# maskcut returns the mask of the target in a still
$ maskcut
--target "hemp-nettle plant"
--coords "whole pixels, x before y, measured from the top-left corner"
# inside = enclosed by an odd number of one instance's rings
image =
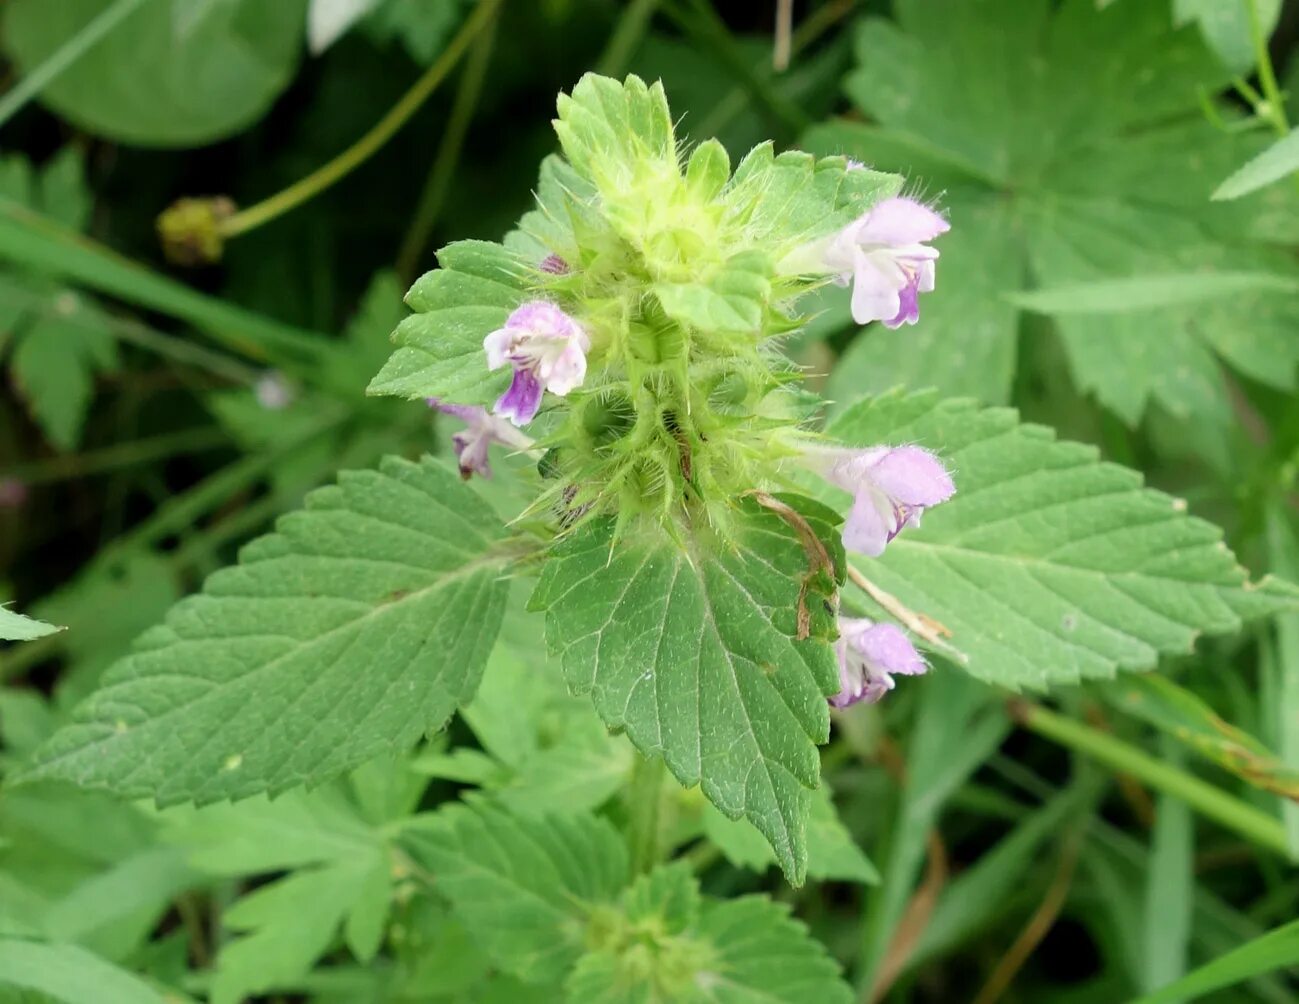
[[[949,221],[938,207],[903,194],[904,179],[846,158],[756,147],[733,167],[720,142],[679,140],[661,85],[587,75],[557,103],[561,152],[542,162],[535,207],[502,242],[456,241],[410,289],[392,353],[368,391],[409,399],[450,429],[456,465],[393,458],[321,490],[144,636],[67,725],[37,753],[27,776],[69,780],[167,804],[237,798],[324,782],[384,752],[405,751],[474,700],[503,623],[529,674],[557,673],[638,751],[631,784],[632,863],[651,874],[600,925],[588,917],[591,950],[624,960],[636,937],[637,897],[676,896],[673,869],[651,870],[662,839],[660,762],[725,816],[754,825],[791,882],[801,883],[809,866],[809,814],[833,813],[817,789],[832,717],[925,685],[950,691],[954,708],[975,692],[965,674],[1012,691],[1114,675],[1293,602],[1293,589],[1279,582],[1250,583],[1213,528],[1124,470],[1003,410],[916,389],[850,402],[825,402],[784,348],[815,316],[823,293],[848,285],[852,318],[881,338],[903,339],[925,309]],[[477,828],[509,827],[486,809],[453,814],[420,859],[447,867],[446,893],[471,918],[482,912],[478,887],[456,870],[482,851]],[[528,840],[608,843],[605,823],[560,836],[541,825]],[[509,599],[519,579],[526,585],[529,615]]]

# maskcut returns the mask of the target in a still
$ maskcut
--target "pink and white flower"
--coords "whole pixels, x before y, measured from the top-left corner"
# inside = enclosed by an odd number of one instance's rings
[[[478,406],[445,403],[436,398],[428,398],[426,403],[445,414],[461,419],[466,428],[453,434],[452,441],[462,478],[468,481],[475,472],[486,479],[492,476],[488,455],[490,446],[495,443],[517,450],[526,450],[534,445],[532,440],[515,429],[512,424]]]
[[[880,446],[861,449],[841,447],[810,447],[804,450],[803,462],[838,487],[854,495],[854,502],[844,525],[843,542],[846,549],[872,557],[882,554],[886,545],[907,526],[918,526],[923,510],[947,500],[956,491],[951,476],[937,455],[919,446]]]
[[[839,617],[840,636],[836,643],[841,690],[828,701],[833,707],[843,708],[861,701],[876,703],[895,686],[893,675],[919,675],[928,671],[928,665],[901,629],[889,622],[878,623],[865,618]]]
[[[879,319],[890,329],[917,322],[919,315],[918,294],[934,290],[936,261],[940,253],[927,244],[951,228],[944,218],[933,209],[911,198],[895,197],[881,201],[836,234],[795,250],[780,263],[778,270],[787,274],[830,274],[839,285],[853,284],[851,304],[853,320],[862,325]]]
[[[842,284],[853,283],[852,314],[858,325],[878,319],[891,329],[918,321],[918,294],[934,290],[935,262],[940,254],[927,243],[949,230],[949,224],[931,208],[909,198],[897,197],[881,201],[834,237],[826,249],[824,262]]]
[[[511,386],[497,401],[494,407],[495,414],[508,418],[515,426],[523,426],[532,420],[539,409],[543,393],[546,389],[559,396],[565,396],[584,381],[586,372],[586,353],[590,347],[589,338],[578,322],[552,303],[540,299],[523,304],[511,313],[504,326],[486,336],[483,342],[489,369],[494,370],[507,365],[513,367],[514,374]]]

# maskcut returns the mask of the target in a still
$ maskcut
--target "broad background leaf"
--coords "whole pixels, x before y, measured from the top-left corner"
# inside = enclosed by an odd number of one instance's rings
[[[152,0],[140,7],[44,89],[39,99],[86,130],[112,140],[143,146],[196,146],[227,136],[259,117],[290,80],[297,64],[306,12],[306,0],[222,0],[212,4],[182,33],[176,8],[192,0]],[[23,73],[30,72],[85,26],[113,0],[11,0],[4,13],[5,49]]]

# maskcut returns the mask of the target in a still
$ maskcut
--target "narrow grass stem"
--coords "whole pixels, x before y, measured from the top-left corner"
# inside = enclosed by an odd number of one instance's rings
[[[308,201],[346,176],[386,144],[417,111],[452,70],[478,34],[493,18],[501,0],[480,0],[479,4],[438,58],[395,105],[364,135],[350,147],[315,171],[270,197],[230,216],[220,224],[221,236],[228,239],[256,228]]]

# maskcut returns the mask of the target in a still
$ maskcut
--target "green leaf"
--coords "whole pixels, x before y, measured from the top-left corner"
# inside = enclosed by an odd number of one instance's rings
[[[369,386],[366,393],[401,396],[412,399],[433,397],[464,403],[489,405],[505,388],[509,380],[508,371],[489,372],[482,342],[486,335],[502,326],[512,310],[526,298],[521,264],[502,246],[480,241],[462,241],[444,247],[437,256],[442,267],[416,280],[405,300],[416,313],[399,323],[391,338],[398,347]]]
[[[283,0],[269,5],[256,0],[235,0],[213,5],[189,32],[177,33],[175,8],[187,0],[161,0],[142,5],[42,90],[39,99],[80,127],[113,140],[141,146],[180,147],[198,146],[232,134],[258,118],[291,79],[296,67],[306,11],[306,0]],[[14,0],[6,6],[5,48],[24,74],[30,73],[106,8],[112,0],[68,0],[52,6],[39,0]]]
[[[596,909],[612,904],[628,880],[628,862],[624,840],[608,823],[591,816],[516,817],[485,804],[474,809],[454,805],[442,809],[417,832],[412,828],[407,839],[411,853],[435,874],[439,892],[446,897],[465,926],[501,968],[529,982],[555,981],[565,974],[583,950],[587,925]]]
[[[1156,308],[1200,303],[1204,301],[1238,297],[1242,293],[1270,291],[1294,294],[1299,290],[1299,276],[1236,272],[1204,272],[1133,277],[1070,284],[1012,294],[1007,298],[1020,308],[1048,314],[1119,314]]]
[[[1219,357],[1254,378],[1285,389],[1293,386],[1299,352],[1292,335],[1299,311],[1291,286],[1299,277],[1294,261],[1267,246],[1293,240],[1299,198],[1279,187],[1248,203],[1210,203],[1206,197],[1221,178],[1264,143],[1256,133],[1222,133],[1205,120],[1198,95],[1216,93],[1230,77],[1191,27],[1173,29],[1167,3],[1048,3],[1043,0],[973,0],[956,8],[937,0],[899,0],[896,23],[864,20],[857,37],[858,67],[845,82],[850,98],[876,125],[837,123],[814,129],[804,144],[818,151],[845,153],[881,168],[911,171],[941,196],[953,230],[941,238],[936,290],[922,298],[919,324],[899,332],[871,331],[852,346],[839,388],[879,390],[905,382],[998,402],[1008,399],[1016,369],[1020,313],[1005,297],[1027,289],[1121,282],[1102,291],[1140,295],[1147,276],[1236,273],[1279,277],[1214,300],[1155,297],[1146,310],[1096,317],[1074,313],[1055,317],[1076,385],[1130,424],[1137,424],[1152,400],[1172,415],[1225,431],[1234,422]]]
[[[874,203],[900,192],[903,176],[866,169],[849,170],[847,160],[841,156],[816,157],[801,151],[787,151],[775,156],[771,142],[758,145],[741,161],[722,199],[728,216],[745,226],[755,241],[777,240],[783,243],[807,241],[831,232],[853,220]]]
[[[271,800],[262,795],[234,804],[223,803],[196,808],[175,807],[159,815],[164,842],[184,848],[188,862],[210,874],[233,877],[285,870],[371,856],[378,848],[377,836],[334,785],[309,792],[293,791]]]
[[[1157,797],[1151,845],[1151,865],[1146,882],[1143,918],[1141,988],[1148,991],[1179,977],[1185,972],[1190,934],[1192,898],[1195,884],[1195,845],[1192,812],[1188,804],[1172,794],[1162,793]],[[1160,746],[1164,759],[1175,767],[1182,767],[1182,751],[1166,738]]]
[[[116,342],[95,309],[79,301],[74,293],[63,292],[49,315],[35,318],[23,331],[12,358],[13,375],[33,415],[53,444],[65,451],[77,447],[93,394],[93,380],[96,373],[117,368]]]
[[[247,934],[223,947],[217,963],[211,998],[213,1004],[237,1004],[246,997],[274,988],[291,986],[301,979],[330,946],[340,926],[363,896],[372,861],[364,858],[297,873],[259,888],[238,901],[223,914],[223,923],[230,928]]]
[[[1178,1001],[1198,999],[1217,990],[1234,985],[1252,977],[1280,968],[1299,964],[1299,920],[1273,930],[1227,953],[1175,982],[1137,1000],[1132,1004],[1173,1004]]]
[[[165,998],[138,977],[103,960],[80,947],[63,944],[48,944],[0,937],[0,985],[28,989],[68,1004],[86,1004],[92,1000],[97,1004],[165,1004]]]
[[[320,782],[388,749],[404,747],[443,723],[457,706],[471,698],[500,622],[506,587],[498,576],[508,557],[497,547],[503,530],[473,493],[439,464],[388,459],[378,471],[344,472],[336,485],[313,492],[303,510],[280,519],[277,532],[245,547],[239,565],[211,576],[202,594],[183,601],[105,676],[104,686],[79,709],[75,720],[38,753],[30,777],[59,778],[165,804],[233,798]]]
[[[365,24],[368,34],[377,40],[385,42],[394,37],[399,38],[410,56],[422,65],[432,64],[469,8],[469,0],[450,0],[430,6],[425,0],[386,0],[367,19]]]
[[[1213,191],[1211,198],[1215,200],[1234,200],[1250,194],[1287,176],[1299,169],[1299,135],[1293,132],[1282,137],[1243,165],[1226,179]]]
[[[1098,694],[1117,710],[1145,721],[1167,736],[1187,746],[1206,759],[1258,788],[1274,792],[1284,798],[1299,799],[1299,769],[1283,762],[1257,738],[1222,719],[1200,697],[1167,678],[1153,674],[1129,677],[1098,688]]]
[[[17,613],[0,606],[0,639],[12,641],[24,641],[39,638],[58,632],[61,628]]]
[[[723,902],[700,899],[696,881],[684,864],[659,867],[636,881],[623,896],[623,920],[579,961],[567,984],[569,1004],[653,1004],[670,1001],[682,1004],[760,1004],[853,1001],[850,989],[838,978],[838,967],[801,924],[790,919],[787,908],[759,895]]]
[[[1099,460],[1095,448],[1056,440],[1045,427],[1020,424],[1011,409],[981,409],[970,401],[940,401],[934,393],[896,394],[861,402],[834,421],[829,432],[849,444],[920,443],[938,451],[956,474],[957,495],[927,514],[923,527],[900,535],[881,559],[860,566],[869,578],[913,609],[939,620],[952,631],[952,643],[970,658],[966,669],[980,679],[1014,689],[1112,677],[1118,669],[1151,669],[1160,652],[1188,652],[1199,634],[1237,631],[1244,619],[1294,607],[1299,589],[1274,579],[1251,584],[1213,525],[1185,515],[1185,503],[1142,486],[1140,474]]]
[[[837,966],[800,923],[789,919],[788,908],[756,895],[721,903],[700,898],[697,881],[683,863],[659,867],[638,879],[622,897],[623,916],[592,937],[592,950],[581,958],[567,984],[569,1004],[653,1004],[670,1001],[685,1004],[774,1004],[778,1002],[850,1002],[854,997],[838,976]]]
[[[808,877],[819,880],[837,880],[876,884],[879,880],[878,872],[839,818],[828,789],[824,784],[813,792],[807,827]],[[770,846],[756,829],[745,820],[729,820],[712,806],[705,806],[703,814],[704,833],[732,864],[761,871],[776,862]]]
[[[672,121],[661,81],[649,86],[632,74],[622,82],[588,72],[582,76],[570,94],[560,94],[557,104],[559,117],[554,126],[567,159],[579,173],[595,182],[606,196],[641,171],[648,162],[675,160],[675,140]]]
[[[744,252],[729,259],[707,283],[659,283],[654,286],[654,291],[668,316],[681,324],[706,332],[753,332],[759,330],[770,291],[771,263],[762,252]]]
[[[1173,18],[1178,25],[1196,21],[1206,41],[1228,69],[1241,74],[1248,74],[1255,66],[1255,52],[1250,25],[1249,9],[1252,5],[1260,24],[1260,29],[1265,39],[1271,36],[1280,18],[1282,0],[1245,0],[1239,3],[1223,3],[1218,0],[1173,0]]]
[[[610,728],[623,728],[643,754],[662,756],[678,781],[687,786],[700,784],[705,795],[730,818],[747,817],[770,841],[789,880],[801,883],[806,861],[805,828],[811,789],[819,783],[816,744],[827,741],[829,721],[825,697],[838,689],[836,661],[826,640],[833,628],[810,584],[808,554],[782,519],[749,499],[739,505],[732,539],[725,545],[693,543],[691,552],[657,533],[628,536],[615,542],[613,520],[590,520],[557,547],[544,568],[530,606],[547,611],[546,634],[549,649],[560,656],[571,689],[589,695]],[[811,636],[795,641],[801,603]],[[812,518],[827,518],[817,506]]]

